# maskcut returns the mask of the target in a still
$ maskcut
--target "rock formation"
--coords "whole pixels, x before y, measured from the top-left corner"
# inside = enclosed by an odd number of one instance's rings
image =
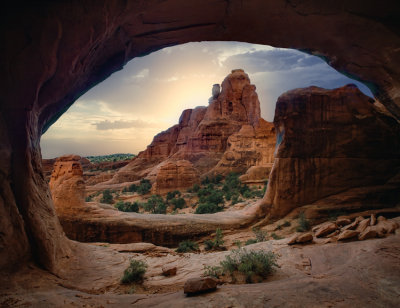
[[[243,173],[252,166],[267,167],[272,165],[275,145],[275,134],[273,124],[262,119],[260,113],[260,105],[254,85],[251,85],[248,75],[242,69],[237,69],[227,76],[222,84],[222,92],[218,85],[214,85],[208,107],[200,107],[183,111],[178,124],[155,136],[151,144],[128,165],[120,170],[111,182],[116,183],[135,181],[145,176],[155,182],[154,191],[165,191],[180,187],[186,182],[185,187],[198,181],[198,176],[208,174],[227,174],[232,171]],[[185,166],[185,171],[183,182],[174,170]],[[187,161],[184,165],[181,161]]]
[[[267,193],[263,200],[271,217],[282,217],[296,207],[306,205],[329,196],[330,202],[326,199],[322,203],[348,206],[356,203],[355,195],[363,201],[359,208],[393,206],[399,203],[398,192],[400,184],[397,174],[400,170],[400,129],[397,121],[388,113],[382,110],[381,106],[360,92],[356,86],[348,85],[341,88],[329,90],[314,87],[292,90],[280,96],[277,103],[274,122],[277,133],[277,144],[276,159],[271,173]],[[354,191],[345,197],[344,192],[364,186],[366,191],[358,192]],[[338,200],[333,200],[336,194],[343,194]]]
[[[84,197],[85,195],[85,183],[83,177],[83,171],[80,163],[81,157],[76,155],[67,155],[57,158],[56,160],[49,184],[51,190],[53,202],[58,215],[61,216],[68,213],[74,213],[85,207]]]

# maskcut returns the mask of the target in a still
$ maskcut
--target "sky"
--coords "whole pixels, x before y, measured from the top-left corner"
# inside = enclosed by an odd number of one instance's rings
[[[251,83],[255,84],[260,102],[262,116],[268,121],[273,121],[276,100],[282,93],[295,88],[307,87],[312,85],[330,89],[353,83],[357,85],[365,94],[372,96],[371,92],[364,85],[337,72],[321,59],[293,49],[276,48],[269,46],[235,42],[197,42],[165,48],[144,57],[136,58],[125,65],[124,69],[115,73],[80,97],[48,130],[41,139],[42,158],[52,158],[66,154],[77,154],[83,156],[119,153],[131,153],[136,154],[146,148],[156,134],[178,123],[179,118],[183,110],[200,106],[207,106],[213,84],[222,82],[232,69],[242,68],[249,75]]]

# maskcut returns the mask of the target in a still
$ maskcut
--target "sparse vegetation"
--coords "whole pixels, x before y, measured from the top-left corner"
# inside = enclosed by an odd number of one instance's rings
[[[297,232],[304,232],[310,229],[310,224],[308,220],[306,218],[304,212],[301,212],[299,215],[298,221],[298,225],[296,229]]]
[[[197,243],[190,240],[186,240],[184,241],[179,243],[179,245],[177,249],[176,248],[176,252],[183,253],[191,252],[194,251],[198,251],[198,245]]]
[[[152,195],[144,205],[144,208],[145,210],[154,214],[166,214],[166,210],[167,206],[163,199],[160,195]]]
[[[246,282],[250,283],[254,282],[253,277],[258,276],[265,278],[271,273],[273,272],[274,268],[278,266],[276,262],[277,256],[273,252],[257,251],[248,251],[243,248],[241,249],[233,250],[232,253],[225,257],[225,260],[220,262],[220,266],[210,267],[206,266],[204,274],[218,278],[223,274],[229,274],[235,280],[234,272],[238,272],[244,274],[246,278]]]
[[[147,265],[144,261],[132,259],[131,258],[129,267],[124,271],[123,276],[121,279],[121,282],[124,283],[141,282],[147,269]]]
[[[274,233],[272,233],[271,236],[274,240],[278,240],[282,239],[282,237]]]
[[[141,179],[140,184],[137,188],[136,191],[141,195],[147,194],[150,190],[152,186],[150,182],[150,180],[146,179]]]
[[[94,199],[93,198],[90,194],[90,196],[88,196],[85,198],[85,202],[90,202]]]
[[[119,201],[114,205],[119,211],[128,212],[138,212],[140,206],[138,202],[136,202],[130,203],[132,202],[127,202]]]
[[[248,239],[245,243],[246,246],[249,245],[257,243],[257,240],[255,239]]]
[[[207,240],[204,242],[205,248],[205,250],[209,251],[210,250],[223,250],[227,249],[223,246],[224,243],[222,231],[219,227],[216,231],[216,235],[214,239],[215,240]]]
[[[235,246],[236,245],[239,249],[240,248],[244,245],[243,244],[241,241],[237,240],[236,240],[233,242]]]
[[[124,154],[122,153],[118,153],[116,154],[107,155],[93,156],[87,156],[86,158],[92,163],[111,162],[121,161],[126,160],[132,159],[136,155],[128,153]]]
[[[111,192],[108,188],[107,190],[103,191],[103,193],[102,197],[100,201],[101,203],[112,204],[113,202],[113,197]]]
[[[261,242],[265,241],[267,236],[267,232],[263,230],[262,230],[259,228],[256,227],[252,229],[253,233],[255,234],[256,240],[257,242]]]
[[[291,224],[289,221],[283,221],[285,222],[281,225],[284,227],[288,227],[292,225]]]
[[[173,208],[174,210],[181,209],[185,206],[186,202],[185,199],[180,197],[181,198],[173,198],[169,201],[173,206]]]

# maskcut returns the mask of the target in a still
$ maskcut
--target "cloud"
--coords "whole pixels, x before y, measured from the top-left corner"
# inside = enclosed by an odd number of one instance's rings
[[[315,66],[320,64],[324,64],[323,60],[317,57],[308,55],[297,50],[279,49],[275,49],[273,50],[262,50],[250,51],[243,53],[233,55],[227,58],[223,63],[224,66],[235,68],[243,67],[248,73],[269,72],[292,70],[296,68],[309,67]]]
[[[154,124],[150,123],[144,121],[139,119],[140,120],[132,120],[128,121],[124,120],[119,120],[113,121],[105,120],[92,124],[95,125],[97,130],[111,130],[120,129],[137,128],[141,128],[154,127]]]

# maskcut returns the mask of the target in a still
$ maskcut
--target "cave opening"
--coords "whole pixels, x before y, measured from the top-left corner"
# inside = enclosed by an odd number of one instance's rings
[[[356,1],[322,3],[318,1],[212,1],[204,5],[203,1],[126,2],[117,0],[112,2],[43,2],[3,11],[1,33],[7,43],[1,50],[1,68],[5,79],[0,126],[2,162],[0,166],[1,173],[0,232],[1,237],[0,268],[13,272],[30,261],[65,279],[80,292],[75,300],[81,302],[82,294],[103,292],[108,285],[101,280],[108,273],[115,283],[128,261],[115,248],[86,245],[66,239],[54,211],[47,184],[41,172],[40,136],[80,95],[121,68],[130,59],[142,56],[163,47],[194,41],[237,40],[299,49],[326,59],[331,66],[368,84],[377,101],[375,106],[357,113],[354,118],[368,124],[361,135],[355,127],[342,130],[344,139],[334,140],[327,138],[330,130],[325,128],[324,133],[306,136],[312,140],[322,140],[328,157],[304,151],[309,145],[296,135],[291,135],[296,151],[288,148],[280,153],[279,164],[294,174],[305,176],[298,182],[287,182],[285,190],[276,189],[260,207],[262,213],[274,209],[277,216],[282,215],[279,210],[293,190],[305,184],[310,189],[296,195],[296,202],[315,201],[314,188],[327,187],[326,183],[350,183],[357,176],[363,178],[360,186],[345,190],[341,185],[336,185],[340,195],[327,191],[325,200],[335,204],[348,200],[357,206],[368,199],[372,202],[381,201],[398,204],[398,177],[393,176],[398,170],[399,73],[397,64],[399,39],[397,23],[398,5],[391,1],[390,5],[377,7],[373,1],[361,5]],[[354,300],[354,294],[368,294],[359,299],[365,307],[368,300],[376,300],[395,305],[398,301],[386,293],[382,295],[357,283],[361,279],[370,279],[370,286],[375,283],[373,274],[361,277],[349,269],[360,266],[371,269],[371,264],[385,261],[389,266],[373,270],[377,277],[384,277],[395,286],[396,261],[387,254],[358,255],[357,263],[348,263],[348,257],[356,255],[357,251],[346,255],[340,248],[346,245],[327,245],[319,256],[331,264],[343,264],[335,272],[358,289],[346,288],[348,284],[335,284],[338,290]],[[317,284],[324,291],[328,282],[311,280],[314,275],[300,277],[301,285],[292,285],[288,288],[272,281],[273,301],[279,305],[277,298],[295,298],[310,305],[322,301],[322,292],[309,292],[303,287]],[[383,239],[356,243],[368,247],[367,251],[384,251],[383,246],[397,249],[398,238],[389,236]],[[293,97],[298,103],[293,110],[289,110],[287,101],[281,100],[282,111],[290,111],[297,115],[308,108],[302,93],[292,93],[287,98]],[[279,132],[283,144],[290,132],[297,131],[291,127],[301,122],[288,123],[280,121]],[[355,136],[362,137],[357,145],[351,147],[346,144],[333,158],[331,150],[337,145]],[[57,284],[57,303],[65,302],[65,289],[51,277],[53,285]],[[95,298],[84,297],[91,303],[96,300],[115,300],[115,296],[106,294]],[[318,92],[319,99],[310,102],[320,107],[321,96],[333,95],[317,89],[309,89]],[[310,261],[299,263],[305,272],[313,274]],[[240,288],[248,299],[254,296],[253,287]],[[326,182],[309,170],[325,170]],[[285,177],[275,172],[274,183],[285,184]],[[307,119],[315,122],[329,114],[321,112]],[[383,218],[377,220],[371,214],[370,221],[377,225],[387,225]],[[338,182],[332,181],[331,175],[350,174]],[[149,304],[148,300],[133,296],[136,302]],[[15,298],[6,294],[6,303],[15,303]],[[34,302],[49,295],[36,293]],[[26,294],[35,289],[31,285],[22,290]],[[384,124],[376,129],[374,117]],[[190,227],[196,230],[198,221],[192,220]],[[351,85],[342,91],[356,93]],[[364,195],[364,200],[355,201],[354,196]],[[118,300],[132,302],[129,295]],[[346,305],[354,305],[356,300],[345,301]],[[205,305],[206,297],[196,299]],[[99,226],[93,215],[92,226]],[[373,137],[373,142],[363,138],[367,135]],[[237,298],[244,306],[247,299]],[[308,261],[301,255],[297,255],[300,261]],[[322,251],[309,248],[317,254]],[[350,228],[346,234],[354,235]],[[323,164],[330,159],[333,164]],[[228,285],[225,290],[235,290]],[[369,109],[372,116],[365,116]],[[148,238],[156,236],[148,232]],[[350,169],[358,171],[351,175]],[[240,225],[240,218],[234,224]],[[160,223],[160,230],[166,227]],[[325,257],[333,256],[334,260]]]

